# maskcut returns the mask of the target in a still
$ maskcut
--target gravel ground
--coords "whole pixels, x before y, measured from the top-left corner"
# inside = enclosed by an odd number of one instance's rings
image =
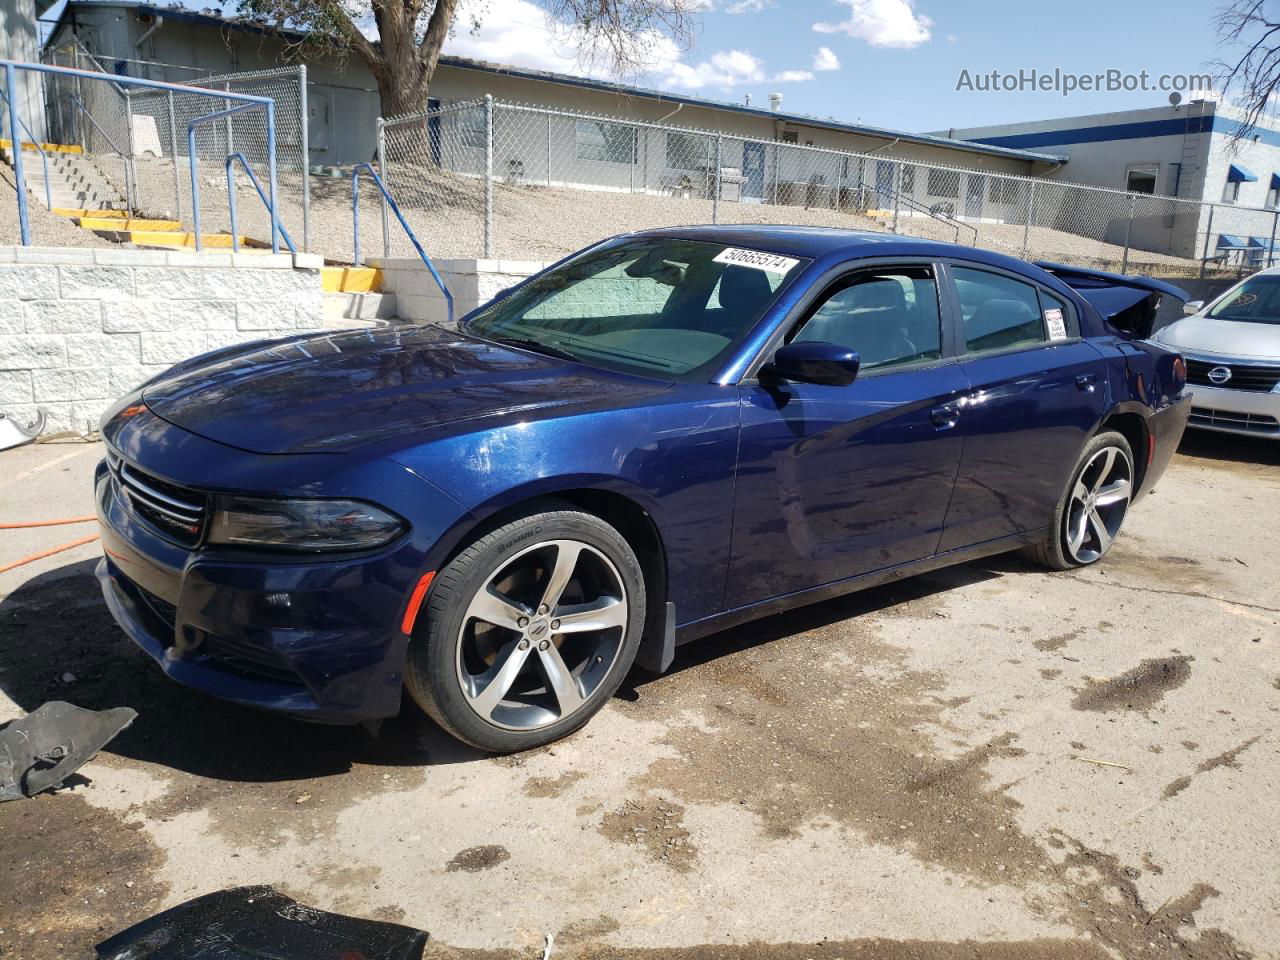
[[[1280,957],[1280,612],[1273,585],[1280,562],[1280,444],[1191,434],[1152,499],[1135,507],[1121,541],[1103,564],[1080,573],[1047,574],[1006,556],[935,573],[737,628],[680,649],[673,671],[659,679],[635,671],[617,698],[580,734],[551,748],[501,760],[476,755],[442,735],[412,709],[372,740],[360,730],[308,726],[220,704],[172,684],[120,634],[103,608],[92,575],[93,544],[0,575],[0,720],[57,697],[94,708],[132,704],[141,716],[89,766],[74,789],[0,806],[0,955],[31,960],[88,958],[101,938],[170,905],[231,885],[266,882],[315,907],[407,923],[432,931],[429,958],[538,958],[550,933],[556,958],[675,960],[908,960]],[[96,444],[51,444],[0,452],[0,522],[88,513]],[[84,535],[83,526],[0,532],[0,562]]]
[[[88,231],[81,229],[64,218],[50,213],[34,195],[28,194],[29,222],[33,245],[52,247],[82,247],[109,246],[109,242]],[[0,162],[0,244],[17,245],[20,241],[20,232],[13,172],[12,168]]]

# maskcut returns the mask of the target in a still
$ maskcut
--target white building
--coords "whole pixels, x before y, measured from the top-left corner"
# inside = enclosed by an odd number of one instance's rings
[[[720,130],[730,135],[852,152],[878,151],[888,156],[978,170],[1029,176],[1041,175],[1059,166],[1062,159],[1049,153],[966,142],[788,113],[765,106],[726,103],[586,79],[443,56],[431,86],[433,104],[471,100],[489,94],[501,100],[649,122],[660,120],[675,126]],[[128,0],[68,0],[45,45],[56,48],[74,36],[110,70],[178,82],[192,82],[191,70],[166,71],[142,65],[141,61],[199,69],[209,75],[266,69],[283,65],[281,38],[252,22]],[[347,164],[372,158],[380,106],[373,77],[354,54],[345,62],[309,61],[309,145],[312,163]],[[586,162],[603,149],[607,158],[617,143],[602,143],[601,131],[581,125],[571,133],[582,140],[576,153]],[[760,159],[757,151],[739,145],[740,156],[722,158],[726,166],[740,167],[749,180]],[[680,151],[654,144],[656,162]],[[944,186],[947,196],[956,197],[955,190]],[[926,184],[920,184],[920,197],[925,198]]]
[[[1194,100],[1180,105],[1056,119],[950,130],[937,134],[983,144],[1066,156],[1069,163],[1049,175],[1133,194],[1178,198],[1210,205],[1189,216],[1190,206],[1141,200],[1137,207],[1153,214],[1135,227],[1142,235],[1174,231],[1167,248],[1186,256],[1204,256],[1204,249],[1191,249],[1191,238],[1198,235],[1197,247],[1208,241],[1210,254],[1243,248],[1257,250],[1272,242],[1280,204],[1280,127],[1274,118],[1265,118],[1245,140],[1233,141],[1232,133],[1238,128],[1239,112],[1215,100]],[[1134,245],[1155,248],[1137,237]],[[1166,224],[1177,220],[1178,230]]]

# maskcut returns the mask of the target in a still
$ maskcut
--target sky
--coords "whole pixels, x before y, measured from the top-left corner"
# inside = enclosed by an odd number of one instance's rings
[[[705,98],[767,105],[770,92],[783,93],[783,110],[905,130],[925,131],[1132,109],[1166,104],[1167,91],[1020,92],[956,90],[964,69],[976,74],[1032,69],[1090,74],[1110,69],[1159,75],[1211,73],[1211,63],[1224,54],[1215,44],[1214,3],[1203,0],[1168,0],[1145,10],[1113,0],[1078,0],[1057,4],[1010,0],[681,0],[697,8],[694,43],[683,51],[656,37],[643,46],[650,69],[625,81]],[[614,79],[603,65],[584,61],[569,35],[548,22],[542,8],[530,0],[463,0],[463,10],[444,52],[509,64]],[[478,32],[467,26],[467,9],[481,12]]]

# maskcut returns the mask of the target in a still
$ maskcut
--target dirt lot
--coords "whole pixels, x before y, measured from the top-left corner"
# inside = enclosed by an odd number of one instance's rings
[[[546,934],[555,936],[554,958],[911,958],[1280,957],[1280,653],[1280,445],[1192,436],[1153,497],[1134,509],[1124,538],[1104,564],[1085,573],[1043,574],[1009,557],[956,568],[735,629],[682,649],[669,676],[632,675],[619,697],[583,733],[553,748],[498,760],[458,747],[411,709],[374,740],[361,731],[307,726],[224,706],[173,685],[113,627],[91,578],[94,544],[0,575],[0,720],[60,697],[91,708],[130,704],[141,714],[68,791],[0,806],[0,957],[29,959],[90,957],[95,941],[163,908],[230,885],[266,882],[313,906],[412,924],[432,932],[431,957],[541,957]],[[0,522],[86,514],[96,445],[50,445],[0,453]],[[91,525],[0,533],[0,563],[92,532]]]

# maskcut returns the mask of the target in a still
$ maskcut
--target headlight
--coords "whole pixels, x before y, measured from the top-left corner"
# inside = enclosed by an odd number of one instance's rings
[[[383,545],[396,537],[405,527],[404,521],[387,511],[367,503],[350,500],[278,500],[231,496],[217,497],[208,538],[210,543],[300,551],[334,551],[367,549]]]

